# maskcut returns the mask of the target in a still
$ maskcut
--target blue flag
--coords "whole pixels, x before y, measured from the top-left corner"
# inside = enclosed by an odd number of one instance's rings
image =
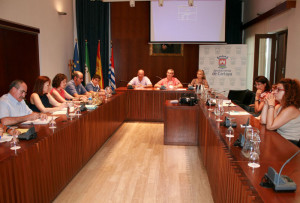
[[[74,50],[73,65],[72,69],[72,73],[75,71],[80,71],[80,67],[79,58],[78,48],[77,41],[76,41]]]

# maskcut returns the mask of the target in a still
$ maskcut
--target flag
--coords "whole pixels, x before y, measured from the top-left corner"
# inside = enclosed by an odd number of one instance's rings
[[[100,82],[99,83],[100,88],[103,89],[104,87],[104,83],[102,69],[101,57],[100,50],[100,39],[98,42],[97,56],[96,61],[96,74],[98,74],[101,78]]]
[[[91,81],[90,70],[89,56],[88,54],[87,39],[85,42],[85,84],[86,84]]]
[[[116,89],[115,76],[114,62],[113,53],[113,48],[111,43],[111,55],[109,67],[109,86],[113,89],[111,90],[115,90]]]
[[[80,71],[79,55],[77,42],[77,38],[76,41],[74,51],[73,62],[72,73],[75,71]]]

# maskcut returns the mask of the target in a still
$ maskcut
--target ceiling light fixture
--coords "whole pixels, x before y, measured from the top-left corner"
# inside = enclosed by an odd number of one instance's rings
[[[163,5],[163,0],[159,0],[158,3],[161,8]]]
[[[131,0],[129,1],[130,7],[135,7],[135,0]]]

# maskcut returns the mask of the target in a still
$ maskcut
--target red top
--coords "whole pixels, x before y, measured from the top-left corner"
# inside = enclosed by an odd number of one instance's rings
[[[65,99],[65,93],[64,89],[58,90],[56,88],[52,88],[50,92],[51,96],[54,90],[58,92],[59,93],[61,97]]]

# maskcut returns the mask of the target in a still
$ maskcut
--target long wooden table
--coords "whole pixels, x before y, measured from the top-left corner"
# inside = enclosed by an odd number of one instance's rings
[[[209,180],[213,197],[215,202],[300,202],[300,191],[299,187],[294,193],[276,193],[270,188],[264,188],[259,185],[263,176],[267,173],[269,165],[278,172],[286,160],[300,149],[291,143],[274,131],[266,130],[265,126],[260,124],[258,120],[252,116],[231,116],[236,118],[238,125],[235,131],[235,136],[232,140],[225,136],[227,128],[220,126],[220,122],[217,122],[213,113],[209,111],[207,106],[200,102],[199,129],[199,153],[207,170]],[[239,125],[245,123],[249,117],[250,124],[260,130],[261,143],[260,146],[260,167],[253,169],[248,166],[248,159],[241,154],[241,148],[237,147],[233,145],[239,134],[245,132]],[[284,167],[282,173],[288,176],[300,187],[300,157],[299,155]],[[238,107],[233,107],[235,111],[243,111],[243,108]],[[225,111],[228,111],[228,107],[225,107]],[[225,114],[222,118],[224,119]]]
[[[160,122],[164,121],[164,105],[166,100],[171,100],[178,99],[182,93],[189,93],[193,91],[181,90],[160,90],[156,88],[131,89],[125,88],[127,87],[121,87],[116,90],[118,92],[127,92],[127,102],[126,107],[127,105],[126,119],[132,121],[160,121]]]
[[[9,149],[9,143],[0,143],[0,202],[48,202],[52,201],[90,159],[112,134],[123,122],[125,118],[125,100],[126,98],[124,93],[118,93],[102,105],[95,110],[87,112],[83,112],[79,118],[75,118],[68,121],[65,115],[57,119],[57,128],[53,130],[49,129],[48,125],[36,125],[35,128],[37,132],[37,139],[26,141],[20,141],[21,148],[15,152]],[[27,128],[32,126],[20,126]]]
[[[22,148],[16,152],[9,150],[9,143],[0,143],[0,202],[48,202],[54,199],[59,193],[79,171],[117,128],[121,125],[124,120],[157,121],[163,121],[164,109],[164,99],[178,99],[182,93],[186,93],[188,91],[162,91],[154,89],[138,90],[126,90],[126,88],[119,88],[116,94],[106,103],[100,106],[96,110],[84,113],[80,117],[70,121],[63,116],[57,119],[57,127],[54,131],[45,126],[40,125],[35,126],[38,135],[37,139],[20,142]],[[266,130],[253,116],[236,116],[238,124],[245,123],[248,117],[250,118],[250,124],[260,129],[262,142],[260,146],[261,151],[260,160],[261,167],[253,170],[247,165],[248,160],[241,155],[241,149],[232,145],[239,132],[244,131],[238,126],[235,132],[235,138],[230,140],[225,137],[225,127],[220,127],[219,123],[215,121],[215,116],[207,110],[207,106],[200,102],[198,110],[199,114],[199,120],[198,129],[199,153],[207,170],[213,197],[215,202],[300,202],[300,192],[299,187],[295,193],[277,193],[270,189],[260,187],[259,183],[267,170],[268,166],[272,166],[278,172],[283,163],[299,149],[275,132]],[[283,169],[283,174],[287,175],[295,181],[298,186],[300,185],[300,156],[298,155]],[[243,110],[238,107],[233,107],[237,110]],[[143,101],[149,102],[143,106]]]

